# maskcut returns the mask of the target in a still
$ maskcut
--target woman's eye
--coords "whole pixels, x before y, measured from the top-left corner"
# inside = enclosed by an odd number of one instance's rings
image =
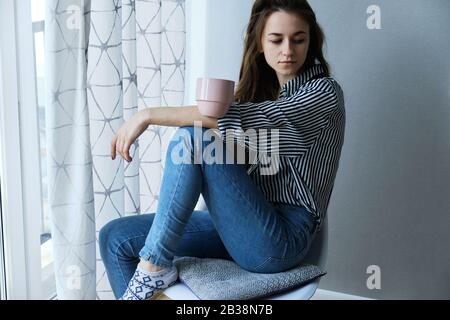
[[[293,42],[296,44],[300,44],[304,42],[304,40],[294,40]],[[279,40],[273,40],[270,42],[277,44],[281,43],[283,41]]]

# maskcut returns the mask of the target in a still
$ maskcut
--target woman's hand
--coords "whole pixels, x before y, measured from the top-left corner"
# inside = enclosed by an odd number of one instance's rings
[[[111,152],[112,160],[114,160],[116,156],[116,150],[126,161],[131,162],[132,158],[130,157],[129,152],[130,147],[139,136],[145,131],[148,126],[148,123],[146,113],[149,109],[145,109],[140,111],[135,114],[126,122],[121,126],[112,140],[111,147]]]

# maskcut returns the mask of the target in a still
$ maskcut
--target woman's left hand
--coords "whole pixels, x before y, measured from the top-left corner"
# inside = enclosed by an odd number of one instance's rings
[[[140,111],[135,114],[126,122],[121,126],[116,134],[113,138],[111,144],[111,152],[112,160],[114,160],[116,156],[116,150],[126,161],[131,162],[132,160],[129,153],[130,147],[134,142],[147,128],[149,124],[147,119],[149,118],[147,114],[148,110],[145,109]]]

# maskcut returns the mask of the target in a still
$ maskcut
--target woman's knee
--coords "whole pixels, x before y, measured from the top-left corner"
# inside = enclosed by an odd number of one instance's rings
[[[191,145],[193,143],[191,142],[200,143],[204,143],[205,132],[210,129],[204,127],[192,126],[182,126],[177,129],[172,139],[179,143],[182,138],[183,140],[190,142]]]
[[[201,134],[207,130],[209,129],[205,127],[193,126],[182,126],[178,128],[177,132],[178,132],[192,136],[199,133]]]
[[[203,135],[205,128],[200,127],[186,126],[178,128],[172,137],[167,150],[167,155],[173,163],[178,164],[184,163],[187,164],[192,164],[193,160],[196,164],[195,159],[199,159],[200,153],[203,148]]]
[[[189,139],[189,140],[197,134],[196,131],[197,130],[201,130],[198,132],[202,133],[201,128],[196,128],[193,126],[182,126],[184,127],[179,127],[175,132],[172,138],[172,140],[174,140],[178,142],[181,138]]]

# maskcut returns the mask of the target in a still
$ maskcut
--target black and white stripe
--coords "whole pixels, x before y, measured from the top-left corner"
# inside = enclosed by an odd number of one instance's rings
[[[268,200],[272,202],[303,206],[317,219],[319,230],[326,213],[338,168],[341,151],[344,139],[345,121],[345,108],[343,91],[338,83],[331,77],[322,76],[323,70],[321,64],[316,64],[295,78],[287,82],[281,89],[279,98],[275,101],[266,101],[258,103],[233,103],[225,116],[218,119],[218,127],[223,137],[228,141],[238,142],[248,149],[257,151],[261,143],[258,139],[261,129],[277,129],[279,133],[278,153],[279,157],[279,168],[277,173],[273,175],[261,175],[261,164],[258,162],[249,168],[248,173],[263,192]],[[245,136],[241,133],[254,128],[253,134]],[[234,134],[229,134],[235,130]]]

